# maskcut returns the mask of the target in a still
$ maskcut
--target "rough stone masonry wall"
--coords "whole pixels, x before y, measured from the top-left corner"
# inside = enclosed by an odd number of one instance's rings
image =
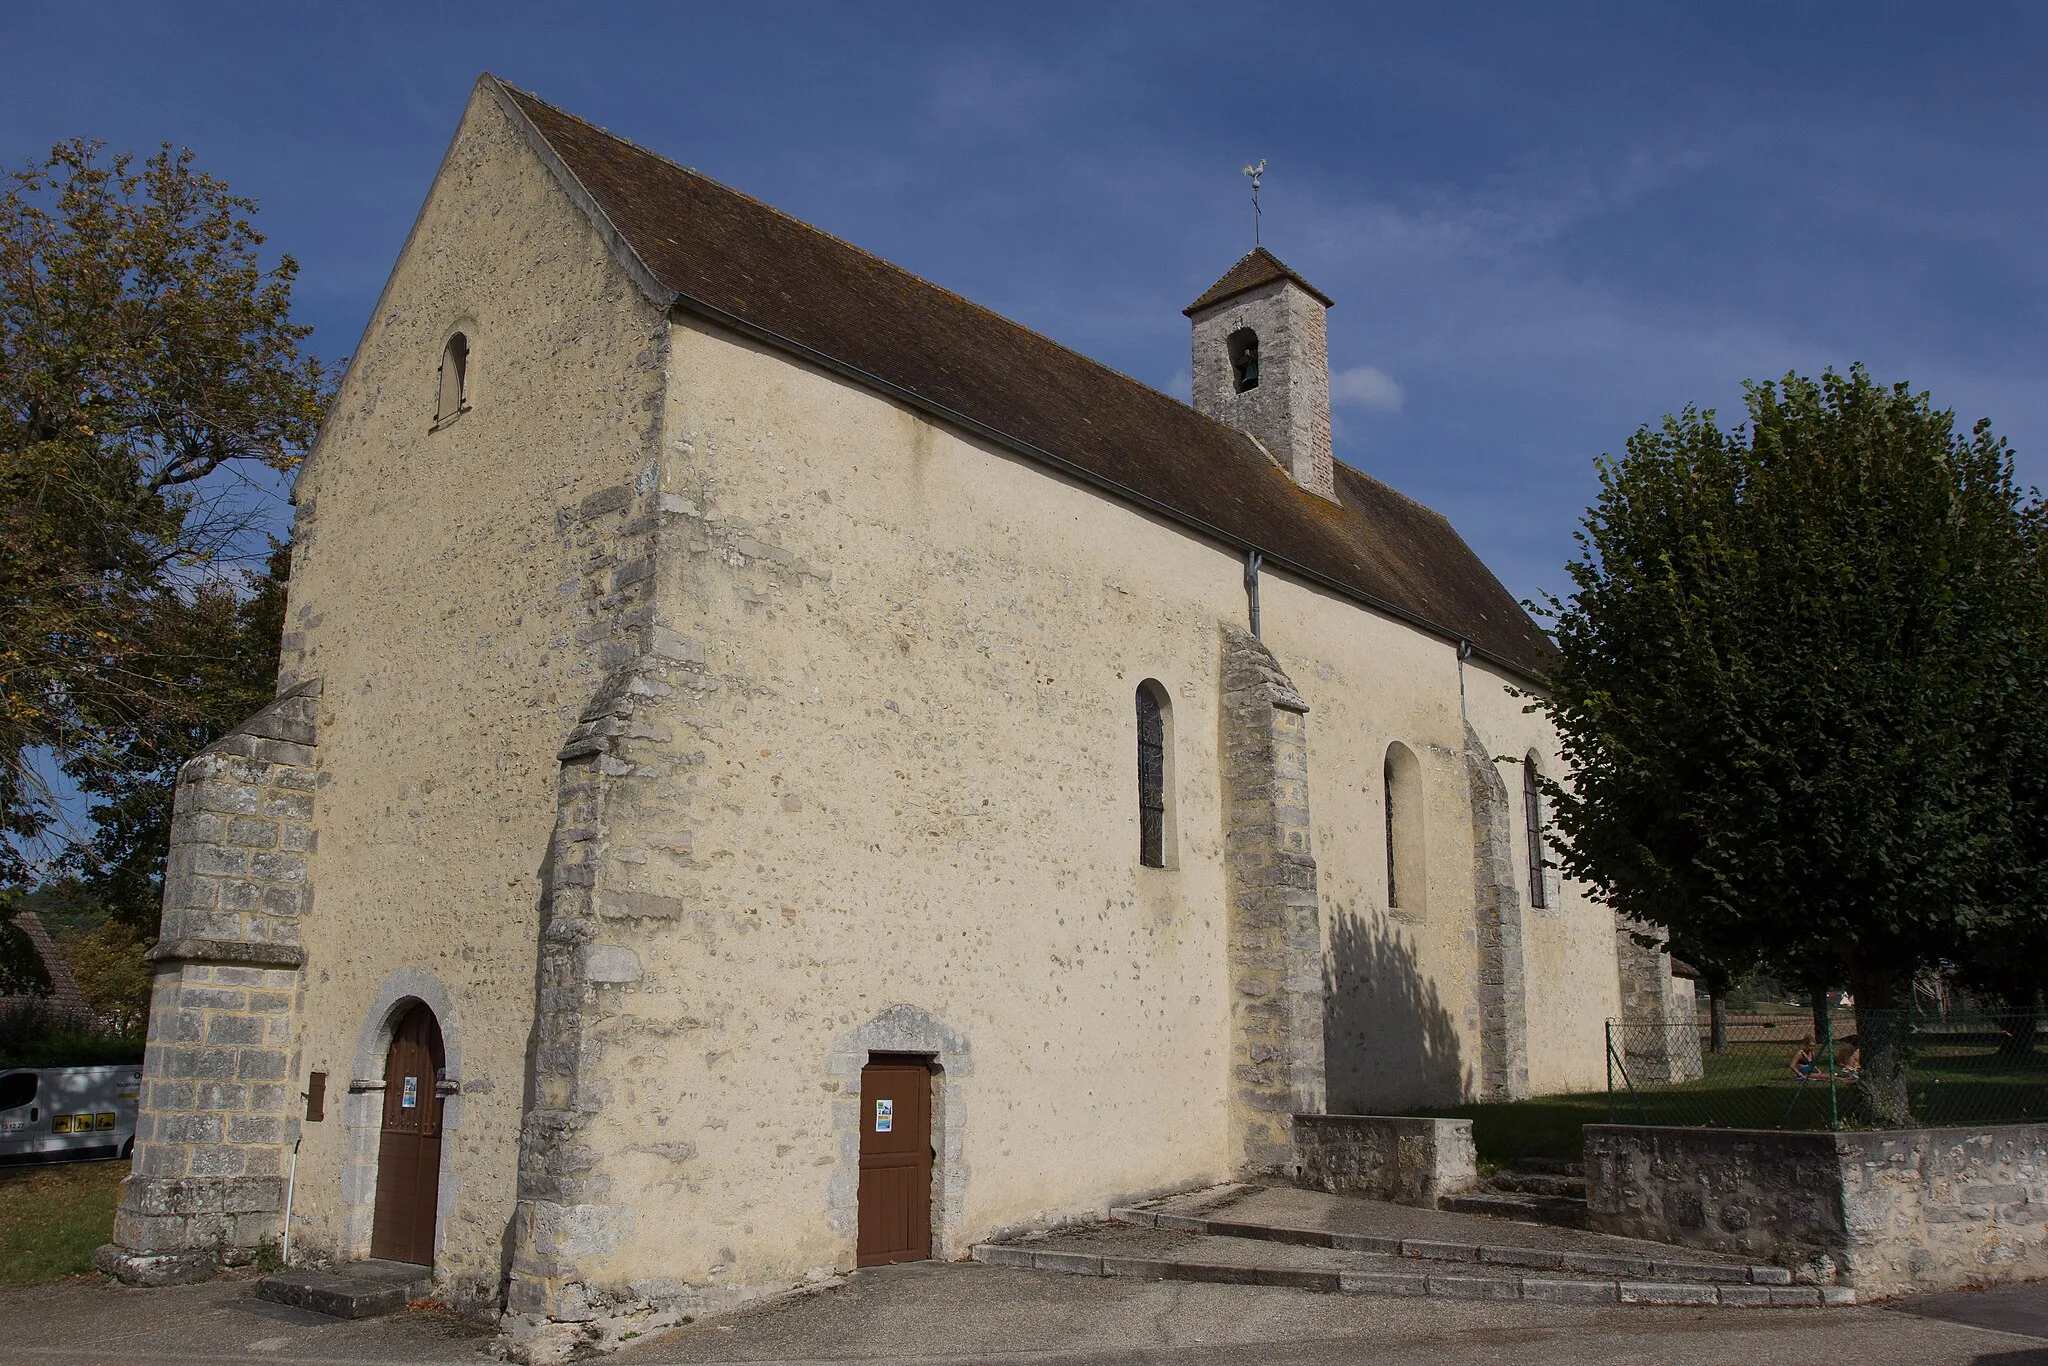
[[[124,1181],[112,1246],[102,1249],[101,1266],[126,1280],[156,1283],[204,1274],[219,1264],[244,1264],[281,1234],[285,1153],[298,1128],[291,1104],[293,1034],[303,960],[300,926],[312,902],[304,865],[314,840],[318,679],[295,686],[180,769],[166,870],[164,902],[131,1175]]]
[[[1478,950],[1476,995],[1480,1006],[1481,1096],[1489,1100],[1520,1099],[1530,1095],[1525,952],[1521,896],[1516,883],[1508,791],[1486,746],[1468,723],[1464,753],[1472,818],[1475,923]]]
[[[1294,1164],[1292,1116],[1323,1112],[1326,1097],[1321,936],[1315,864],[1310,849],[1305,704],[1271,653],[1249,633],[1226,627],[1222,660],[1222,726],[1232,1019],[1230,1087],[1233,1148],[1244,1171],[1278,1171]]]
[[[1585,1151],[1591,1222],[1602,1231],[1779,1262],[1802,1280],[1828,1282],[1839,1278],[1867,1297],[2048,1278],[2048,1125],[2012,1125],[1829,1134],[1659,1128],[1642,1126],[1586,1126]]]
[[[1195,409],[1254,436],[1299,485],[1335,501],[1329,392],[1326,311],[1321,303],[1289,281],[1280,279],[1226,300],[1193,319],[1192,394]],[[1229,336],[1247,326],[1259,336],[1260,380],[1251,390],[1238,392],[1228,350]]]
[[[1477,1162],[1471,1120],[1353,1115],[1296,1115],[1293,1131],[1300,1164],[1299,1182],[1309,1188],[1434,1209],[1440,1196],[1469,1190],[1478,1183]]]

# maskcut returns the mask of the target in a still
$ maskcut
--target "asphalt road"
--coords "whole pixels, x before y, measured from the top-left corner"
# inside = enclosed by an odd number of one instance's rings
[[[1931,1298],[1915,1310],[1661,1310],[1346,1297],[1251,1287],[1082,1278],[963,1265],[922,1264],[859,1273],[838,1286],[631,1345],[614,1359],[621,1366],[657,1363],[997,1362],[1079,1366],[1234,1363],[1483,1366],[1499,1363],[1779,1366],[2048,1366],[2048,1287]],[[349,1324],[255,1300],[246,1281],[147,1291],[81,1281],[0,1293],[0,1362],[394,1363],[482,1363],[494,1339],[442,1313],[426,1312]],[[1997,1325],[1957,1322],[1957,1314]]]

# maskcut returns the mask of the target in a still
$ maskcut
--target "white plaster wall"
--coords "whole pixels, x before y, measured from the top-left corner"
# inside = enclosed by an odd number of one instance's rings
[[[1606,1085],[1604,1022],[1620,1015],[1620,988],[1611,910],[1590,898],[1582,884],[1558,878],[1558,905],[1547,910],[1532,907],[1528,884],[1528,832],[1522,793],[1522,767],[1515,761],[1532,749],[1545,757],[1545,774],[1569,784],[1554,728],[1543,714],[1527,712],[1526,684],[1481,661],[1467,660],[1465,675],[1467,709],[1474,727],[1484,741],[1509,794],[1516,880],[1522,892],[1531,1087],[1535,1094],[1601,1089]]]
[[[940,1230],[950,1255],[995,1228],[1099,1209],[1109,1197],[1225,1175],[1225,950],[1217,772],[1218,623],[1243,611],[1236,559],[916,417],[860,388],[719,334],[676,328],[662,485],[681,512],[658,557],[663,610],[701,646],[717,687],[675,739],[678,775],[612,823],[609,877],[682,904],[677,921],[646,920],[632,935],[645,971],[606,1026],[607,1070],[630,1080],[631,1105],[611,1108],[585,1132],[593,1146],[618,1154],[616,1189],[643,1191],[643,1219],[606,1274],[773,1280],[851,1264],[851,1079],[828,1067],[836,1040],[893,1006],[913,1006],[965,1041],[972,1076],[946,1078],[964,1178],[957,1226]],[[1147,678],[1162,682],[1173,702],[1177,869],[1138,865],[1135,689]]]
[[[295,1202],[295,1252],[359,1255],[366,1250],[376,1140],[346,1123],[363,1105],[344,1095],[386,983],[412,975],[442,984],[460,1018],[442,1022],[463,1090],[444,1137],[439,1272],[475,1294],[496,1294],[512,1202],[530,1020],[541,867],[555,813],[555,752],[598,679],[588,575],[597,546],[587,527],[559,535],[555,514],[597,489],[630,481],[649,459],[665,325],[485,94],[473,100],[299,484],[300,523],[285,654],[287,677],[324,677],[313,908],[305,926],[307,992],[301,1017],[299,1089],[312,1069],[328,1073],[328,1120],[305,1125]],[[435,432],[436,370],[447,334],[458,327],[469,335],[472,411]]]
[[[1465,712],[1461,716],[1457,646],[1270,570],[1262,579],[1263,635],[1311,706],[1308,729],[1312,819],[1325,933],[1331,1112],[1386,1113],[1471,1097],[1480,1081],[1480,1018],[1471,811],[1464,759],[1466,718],[1484,743],[1508,792],[1522,921],[1531,1088],[1538,1094],[1604,1085],[1603,1020],[1619,1012],[1618,981],[1608,913],[1567,881],[1554,911],[1530,906],[1519,763],[1507,762],[1535,747],[1560,772],[1555,734],[1512,690],[1528,684],[1474,659],[1464,665]],[[1424,904],[1387,907],[1383,766],[1388,745],[1398,740],[1414,752],[1423,771],[1427,884]]]
[[[1262,633],[1311,707],[1308,730],[1312,817],[1326,947],[1326,1058],[1332,1113],[1396,1113],[1412,1106],[1456,1100],[1478,1086],[1480,1065],[1471,825],[1458,706],[1455,646],[1270,571],[1262,580]],[[1415,754],[1422,773],[1426,883],[1419,898],[1405,890],[1401,909],[1387,908],[1383,770],[1388,745],[1398,740]]]

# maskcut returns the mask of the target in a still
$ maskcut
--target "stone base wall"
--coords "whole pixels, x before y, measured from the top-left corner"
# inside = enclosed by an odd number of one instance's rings
[[[2048,1278],[2048,1125],[2021,1125],[1826,1134],[1589,1125],[1584,1132],[1591,1226],[1601,1231],[1718,1251],[1790,1266],[1801,1281],[1845,1281],[1863,1298]]]
[[[1318,1190],[1431,1208],[1440,1196],[1472,1189],[1478,1182],[1476,1153],[1470,1120],[1338,1115],[1295,1115],[1293,1119],[1299,1184]]]

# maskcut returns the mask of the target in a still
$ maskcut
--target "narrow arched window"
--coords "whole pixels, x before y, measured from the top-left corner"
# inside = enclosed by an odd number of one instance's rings
[[[446,422],[469,408],[468,362],[469,358],[469,345],[465,335],[459,332],[450,336],[444,348],[439,374],[439,393],[436,422]]]
[[[1241,328],[1231,334],[1226,343],[1232,370],[1235,391],[1242,393],[1258,387],[1260,370],[1259,341],[1256,332],[1249,328]]]
[[[1550,905],[1546,854],[1547,836],[1543,797],[1538,782],[1537,755],[1532,750],[1525,758],[1523,766],[1523,800],[1527,838],[1527,861],[1531,906],[1546,910]]]
[[[1397,741],[1387,749],[1383,770],[1386,854],[1387,902],[1389,909],[1418,914],[1423,910],[1426,894],[1426,864],[1424,854],[1423,800],[1420,765],[1412,751]]]
[[[1154,680],[1145,680],[1136,689],[1138,797],[1141,865],[1167,868],[1171,834],[1167,796],[1169,779],[1168,768],[1170,706],[1164,689]]]

